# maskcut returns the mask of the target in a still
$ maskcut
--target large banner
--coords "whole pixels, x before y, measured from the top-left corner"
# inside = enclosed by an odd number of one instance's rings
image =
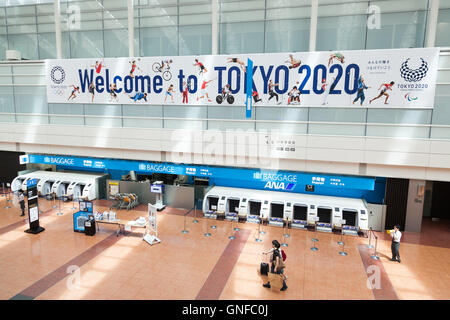
[[[433,107],[437,73],[439,48],[418,48],[412,49],[285,53],[261,54],[123,58],[46,60],[47,99],[49,103],[140,104],[158,105],[165,104],[184,104],[199,105],[210,104],[233,105],[246,105],[246,86],[252,86],[252,96],[254,105],[341,106],[359,105],[382,107]],[[247,62],[252,62],[253,77],[247,77]]]

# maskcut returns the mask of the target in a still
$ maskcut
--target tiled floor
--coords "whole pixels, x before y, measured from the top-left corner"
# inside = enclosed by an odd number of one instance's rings
[[[261,235],[262,243],[256,242],[257,225],[240,223],[235,241],[227,238],[234,232],[229,222],[200,219],[198,224],[193,223],[193,212],[186,217],[187,234],[182,234],[185,210],[169,208],[158,214],[158,234],[163,241],[159,244],[151,246],[142,240],[142,234],[138,232],[119,237],[115,235],[116,227],[102,225],[94,238],[73,232],[72,213],[72,203],[62,203],[64,215],[58,217],[51,201],[39,200],[40,207],[44,212],[40,218],[40,224],[47,229],[38,235],[23,233],[29,227],[22,217],[15,198],[9,203],[13,208],[5,209],[7,199],[0,197],[0,299],[9,299],[19,294],[36,299],[370,299],[450,299],[450,273],[449,224],[445,222],[436,223],[429,221],[424,222],[423,234],[406,233],[401,248],[402,264],[390,261],[390,239],[379,233],[378,249],[381,259],[378,263],[369,257],[374,251],[366,248],[367,238],[344,237],[346,256],[338,255],[342,248],[336,243],[341,239],[338,235],[290,229],[290,237],[286,239],[288,290],[284,292],[263,288],[262,283],[267,281],[267,277],[259,275],[258,270],[262,257],[261,252],[269,247],[272,239],[283,240],[283,230],[275,227],[264,227],[265,234]],[[143,204],[134,211],[119,210],[119,217],[132,219],[146,214]],[[370,289],[367,284],[375,266],[380,273],[380,288]],[[98,201],[94,210],[104,211],[109,205],[107,201]],[[311,238],[318,238],[318,252],[311,251],[312,243]],[[205,232],[210,232],[212,237],[204,237]],[[217,225],[217,229],[210,229],[211,224]]]

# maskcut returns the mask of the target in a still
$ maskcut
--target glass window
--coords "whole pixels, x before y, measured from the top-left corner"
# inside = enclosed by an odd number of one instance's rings
[[[224,23],[220,25],[220,53],[223,54],[260,53],[264,52],[264,20],[259,22],[251,22],[229,23]]]
[[[400,48],[423,47],[425,39],[426,17],[428,1],[424,0],[400,1],[395,0],[391,1],[375,1],[370,3],[379,7],[381,13],[380,18],[380,28],[367,28],[367,40],[366,49]]]
[[[211,54],[212,41],[211,36],[212,38],[211,32],[212,34],[211,24],[207,25],[197,25],[179,26],[179,55],[206,55]]]
[[[317,32],[316,50],[320,51],[335,50],[356,50],[365,48],[366,28],[366,14],[368,1],[359,1],[351,3],[337,3],[326,0],[319,0]]]
[[[435,46],[440,47],[446,47],[450,46],[450,8],[449,9],[440,9],[439,12],[438,19],[438,23],[436,33],[436,41]],[[447,5],[450,7],[450,3]]]
[[[294,52],[309,51],[310,21],[310,19],[297,19],[295,20],[278,20],[266,21],[265,30],[265,45],[264,52]]]

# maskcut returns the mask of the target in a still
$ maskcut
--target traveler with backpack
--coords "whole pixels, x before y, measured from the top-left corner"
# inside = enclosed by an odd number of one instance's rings
[[[281,274],[283,278],[283,283],[282,287],[279,291],[284,291],[288,288],[285,281],[286,278],[283,273],[284,273],[285,266],[284,261],[286,258],[284,251],[280,249],[280,244],[277,240],[273,240],[272,243],[273,247],[269,250],[262,253],[267,254],[272,253],[271,262],[271,273]],[[270,282],[270,281],[265,284],[263,284],[264,287],[269,288],[271,287]]]

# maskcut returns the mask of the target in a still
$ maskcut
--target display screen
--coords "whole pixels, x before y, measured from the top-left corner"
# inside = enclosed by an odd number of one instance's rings
[[[152,193],[156,193],[160,194],[163,193],[163,185],[153,185],[155,184],[151,185],[151,191]]]
[[[37,221],[39,217],[38,214],[38,207],[36,206],[32,207],[30,207],[29,210],[29,216],[30,222],[32,222]]]

